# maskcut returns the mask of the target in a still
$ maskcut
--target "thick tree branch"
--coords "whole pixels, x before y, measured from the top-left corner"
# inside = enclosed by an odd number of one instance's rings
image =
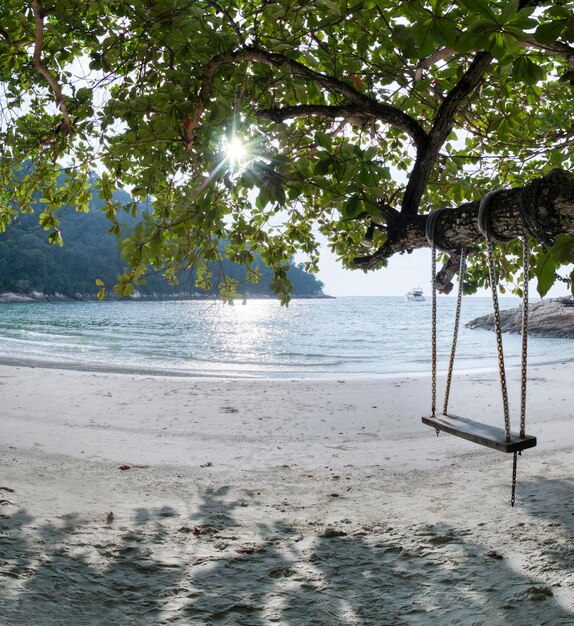
[[[434,52],[424,59],[420,60],[415,69],[414,82],[418,82],[423,79],[424,70],[430,69],[433,65],[439,61],[449,59],[456,55],[456,49],[445,47]]]
[[[498,234],[513,238],[521,237],[526,227],[531,236],[541,242],[551,243],[557,235],[563,233],[574,235],[574,174],[560,170],[555,170],[546,176],[536,180],[524,187],[507,190],[495,196],[490,206],[490,220],[493,231]],[[476,200],[444,212],[437,220],[438,241],[435,242],[440,249],[458,251],[463,247],[469,248],[485,239],[478,227],[478,213],[480,201]],[[373,254],[355,259],[354,263],[357,268],[368,269],[376,268],[381,259],[390,258],[393,254],[430,246],[425,236],[426,216],[415,215],[408,220],[403,219],[395,223],[389,228],[387,241]],[[443,285],[443,290],[448,288]]]
[[[16,40],[11,40],[10,36],[9,36],[8,32],[1,28],[0,29],[0,36],[5,42],[11,46],[16,47],[21,47],[25,45],[29,45],[33,43],[33,39],[29,37],[23,38]]]
[[[570,66],[574,66],[574,48],[566,44],[559,42],[544,44],[536,41],[533,35],[529,35],[523,40],[517,42],[520,47],[527,48],[532,48],[552,54],[552,56],[565,58]]]
[[[525,38],[516,42],[520,47],[528,49],[534,49],[546,52],[556,57],[565,58],[570,66],[574,66],[574,48],[564,43],[559,42],[547,43],[541,43],[537,41],[533,35],[526,35]],[[444,47],[434,52],[416,65],[413,81],[415,83],[421,81],[424,75],[424,71],[429,69],[436,63],[442,60],[448,60],[455,56],[457,52],[454,48]]]
[[[417,147],[421,147],[425,144],[427,136],[424,130],[416,120],[394,107],[371,101],[367,105],[363,104],[329,105],[300,105],[282,108],[255,111],[258,118],[279,122],[297,117],[310,116],[320,116],[326,118],[344,118],[350,123],[363,124],[375,119],[401,129],[409,135]]]
[[[478,53],[466,72],[454,88],[447,94],[440,107],[434,122],[430,133],[432,146],[438,150],[442,145],[451,131],[454,117],[460,107],[482,81],[486,70],[490,64],[493,58],[491,54],[483,51]]]
[[[481,82],[485,72],[493,58],[489,53],[484,51],[478,53],[461,79],[447,95],[440,106],[434,121],[426,143],[418,152],[403,198],[401,212],[407,216],[414,216],[418,211],[421,199],[440,150],[452,128],[454,117],[461,106]]]
[[[229,55],[215,56],[204,68],[198,102],[193,116],[186,128],[186,135],[188,142],[188,150],[192,150],[195,131],[208,103],[214,78],[217,71],[221,66],[246,61],[258,62],[266,65],[286,69],[291,76],[304,78],[313,81],[327,90],[343,97],[352,105],[373,117],[394,125],[407,132],[417,145],[424,143],[426,139],[426,135],[418,122],[400,110],[380,103],[374,99],[362,93],[346,82],[335,77],[325,75],[279,53],[272,53],[255,47],[245,47]]]
[[[62,126],[67,129],[71,128],[72,124],[69,112],[62,93],[60,85],[54,76],[46,67],[42,62],[44,24],[43,20],[44,16],[43,8],[38,0],[31,0],[30,5],[33,11],[35,23],[35,33],[34,48],[32,60],[32,65],[38,73],[45,77],[49,84],[55,96],[56,103],[62,113],[63,119]]]

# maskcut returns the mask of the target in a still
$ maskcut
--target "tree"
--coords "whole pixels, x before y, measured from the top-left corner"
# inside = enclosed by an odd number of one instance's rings
[[[94,0],[6,0],[0,33],[0,80],[3,86],[1,136],[2,220],[27,209],[40,192],[45,206],[40,221],[54,243],[60,242],[57,214],[60,206],[72,203],[80,210],[87,208],[89,173],[97,162],[101,172],[100,189],[114,233],[120,230],[112,191],[129,187],[137,201],[152,197],[155,211],[123,246],[123,257],[133,268],[120,278],[119,293],[124,293],[152,267],[166,267],[166,277],[174,279],[181,266],[198,267],[199,282],[211,282],[206,263],[219,259],[218,240],[227,239],[226,256],[249,266],[256,250],[275,273],[274,289],[288,298],[287,264],[297,249],[307,254],[306,269],[318,268],[317,232],[324,234],[347,268],[377,269],[386,265],[389,256],[429,245],[424,234],[428,215],[439,207],[452,208],[437,218],[437,242],[450,251],[440,277],[440,288],[447,292],[461,245],[471,249],[470,283],[485,284],[482,236],[476,225],[479,200],[491,189],[506,189],[492,200],[490,218],[493,232],[514,240],[526,228],[535,247],[534,266],[541,294],[549,289],[560,266],[574,261],[574,202],[572,100],[574,77],[574,3],[537,0],[488,1],[302,0],[137,0],[129,2]],[[502,276],[511,281],[520,271],[515,240],[497,248]],[[14,167],[27,159],[35,163],[14,187]],[[66,186],[57,189],[55,182],[60,167],[68,174]],[[222,283],[222,295],[229,297],[236,285],[231,279]],[[373,248],[366,254],[364,233],[372,234]]]

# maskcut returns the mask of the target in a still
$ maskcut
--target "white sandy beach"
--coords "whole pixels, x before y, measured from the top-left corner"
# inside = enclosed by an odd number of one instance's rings
[[[0,366],[0,500],[0,625],[143,625],[147,624],[333,626],[434,624],[574,625],[574,362],[530,368],[528,429],[540,442],[519,459],[517,506],[509,505],[512,458],[447,435],[436,436],[419,418],[429,412],[429,377],[329,380],[196,379]],[[497,373],[458,375],[451,397],[452,412],[503,425]],[[510,372],[509,381],[515,428],[518,414],[517,372]]]

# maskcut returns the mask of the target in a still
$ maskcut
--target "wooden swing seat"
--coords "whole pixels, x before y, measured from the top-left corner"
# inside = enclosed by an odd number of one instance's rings
[[[516,432],[510,432],[510,440],[506,440],[505,429],[478,422],[463,417],[450,415],[428,416],[421,417],[423,423],[439,431],[443,431],[481,445],[507,453],[519,451],[536,446],[537,442],[536,437],[528,435],[522,437]]]

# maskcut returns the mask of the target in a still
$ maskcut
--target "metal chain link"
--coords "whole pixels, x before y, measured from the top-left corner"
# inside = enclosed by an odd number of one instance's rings
[[[496,335],[500,382],[502,395],[504,415],[505,438],[508,442],[510,439],[510,421],[508,396],[504,360],[499,306],[493,255],[493,246],[491,240],[487,237],[487,252],[489,271],[489,275],[491,286],[493,306],[494,326]]]
[[[461,252],[459,271],[459,287],[458,291],[452,344],[447,377],[444,403],[443,408],[443,414],[448,415],[448,404],[452,379],[456,349],[459,327],[463,289],[463,285],[466,267],[466,249],[462,247]]]
[[[520,424],[520,437],[525,437],[526,412],[527,376],[527,351],[529,300],[529,268],[530,252],[528,240],[528,234],[525,232],[523,236],[523,290],[521,338],[521,401]],[[511,500],[511,506],[514,507],[516,498],[517,470],[518,456],[521,452],[515,452],[513,460]]]
[[[555,279],[559,281],[560,282],[562,282],[569,286],[572,282],[572,280],[571,278],[562,276],[556,272],[554,274]]]
[[[431,375],[432,379],[431,381],[432,391],[431,412],[433,419],[436,415],[436,395],[437,363],[437,349],[436,345],[437,341],[437,324],[436,320],[437,314],[436,289],[436,247],[433,243],[431,255],[432,259],[431,265],[432,275],[432,310],[431,314],[432,318],[432,332]]]
[[[529,267],[530,253],[527,233],[524,233],[523,240],[523,290],[521,338],[521,400],[520,423],[520,437],[525,437],[526,412],[527,376],[527,355],[528,333],[529,301]]]
[[[514,452],[513,457],[512,481],[511,492],[511,506],[514,507],[516,498],[517,471],[518,452]]]

